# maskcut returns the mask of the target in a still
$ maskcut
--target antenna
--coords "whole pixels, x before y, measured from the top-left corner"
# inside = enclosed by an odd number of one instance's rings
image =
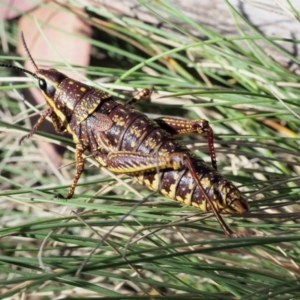
[[[35,78],[38,78],[36,74],[23,68],[18,67],[13,65],[5,64],[0,64],[0,67],[4,67],[13,69],[21,71],[25,73],[27,73],[31,75]],[[23,32],[21,32],[21,36],[22,42],[27,54],[29,57],[36,70],[37,72],[38,70],[38,68],[33,59],[29,51],[26,43],[24,37]]]
[[[36,70],[37,72],[39,68],[38,68],[33,59],[30,53],[26,43],[25,40],[23,32],[21,32],[21,36],[22,42],[28,56]]]
[[[31,75],[36,78],[37,78],[36,74],[35,74],[32,72],[22,68],[12,65],[4,64],[0,64],[0,67],[5,67],[21,71],[25,73],[27,73]]]

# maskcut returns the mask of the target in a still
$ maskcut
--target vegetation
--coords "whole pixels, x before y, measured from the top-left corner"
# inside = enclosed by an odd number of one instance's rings
[[[228,2],[228,7],[239,29],[240,35],[225,37],[195,22],[165,1],[140,1],[151,14],[167,24],[169,29],[145,23],[134,18],[118,16],[98,6],[88,7],[82,17],[94,27],[94,35],[89,41],[93,46],[92,65],[87,67],[86,80],[126,100],[138,89],[152,86],[156,89],[151,102],[137,104],[138,109],[150,115],[170,115],[192,119],[203,118],[209,120],[214,130],[219,171],[227,178],[235,182],[249,200],[251,212],[244,216],[226,216],[225,221],[236,231],[248,233],[246,237],[235,239],[226,239],[215,217],[152,193],[126,176],[116,176],[99,167],[91,157],[86,158],[86,170],[74,197],[70,200],[55,198],[56,193],[66,194],[74,174],[74,144],[68,137],[39,132],[35,137],[18,146],[17,139],[30,129],[28,117],[36,111],[20,97],[25,89],[37,85],[33,80],[18,76],[9,69],[1,68],[0,137],[1,148],[0,177],[1,224],[0,283],[1,299],[24,295],[29,299],[53,299],[55,295],[71,299],[97,296],[106,299],[297,299],[299,294],[299,252],[300,246],[299,223],[299,138],[298,134],[300,109],[298,76],[282,66],[266,53],[259,43],[263,41],[297,64],[298,60],[277,46],[276,42],[295,43],[299,41],[263,36],[240,16]],[[36,143],[38,139],[67,147],[62,168],[57,169]],[[6,22],[4,35],[12,51],[0,54],[1,62],[23,62],[14,52],[18,31],[16,22]],[[198,155],[210,161],[205,137],[191,135],[180,139]],[[71,66],[62,61],[52,63],[62,70],[73,67],[74,73],[83,66]],[[60,8],[75,12],[81,1],[72,1],[73,5]],[[172,23],[172,19],[181,20],[185,26],[179,27]],[[194,32],[205,34],[206,40],[198,38]]]

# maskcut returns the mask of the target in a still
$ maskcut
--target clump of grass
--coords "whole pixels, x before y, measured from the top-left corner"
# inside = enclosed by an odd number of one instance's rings
[[[0,165],[1,175],[1,278],[0,287],[2,298],[24,293],[32,297],[53,297],[54,293],[87,297],[97,295],[105,299],[194,299],[255,299],[296,298],[299,293],[298,280],[299,258],[299,189],[298,185],[299,155],[299,129],[298,77],[268,56],[260,45],[262,40],[295,62],[300,63],[277,46],[276,42],[284,39],[264,37],[253,28],[229,5],[233,18],[251,30],[251,34],[240,29],[240,36],[224,37],[191,20],[176,8],[157,2],[143,5],[156,17],[166,22],[171,30],[157,27],[129,17],[121,17],[96,6],[89,8],[83,16],[105,40],[90,39],[96,53],[102,51],[115,67],[88,66],[87,74],[95,79],[107,77],[106,83],[100,86],[120,96],[129,98],[133,90],[154,85],[156,90],[152,103],[139,103],[138,109],[151,115],[161,114],[193,119],[204,118],[209,120],[215,132],[218,164],[222,174],[236,183],[249,199],[251,213],[243,217],[229,215],[225,220],[234,229],[253,230],[253,236],[237,239],[226,239],[215,218],[207,214],[197,214],[196,209],[182,206],[136,184],[128,176],[116,176],[98,167],[90,156],[86,159],[87,169],[73,199],[67,201],[53,197],[57,192],[66,193],[74,175],[74,145],[69,138],[39,132],[36,138],[67,146],[64,162],[65,167],[57,170],[32,140],[26,141],[20,148],[15,141],[30,126],[25,115],[34,112],[15,96],[34,84],[20,77],[12,77],[10,70],[1,68],[1,122],[1,161]],[[204,138],[193,136],[181,138],[198,155],[209,161],[207,146]],[[16,36],[16,24],[10,21],[7,39],[13,43]],[[17,56],[1,53],[0,61],[19,60]],[[171,22],[172,18],[180,19],[187,26],[179,27]],[[191,32],[200,32],[206,35],[204,42]],[[79,278],[74,275],[86,260],[85,266]],[[80,1],[73,1],[73,5],[80,6]],[[118,67],[121,61],[126,69]]]

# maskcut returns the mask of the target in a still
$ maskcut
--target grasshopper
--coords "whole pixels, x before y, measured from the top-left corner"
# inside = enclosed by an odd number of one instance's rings
[[[231,182],[218,173],[213,142],[213,132],[207,120],[190,120],[167,117],[162,117],[154,120],[149,118],[144,114],[134,109],[133,105],[137,102],[150,96],[152,89],[144,89],[137,95],[125,103],[120,101],[108,93],[72,79],[54,69],[39,69],[32,58],[22,33],[23,44],[34,67],[35,72],[9,65],[1,64],[2,67],[13,68],[32,75],[38,82],[39,87],[47,103],[47,108],[41,113],[40,117],[29,133],[20,139],[20,144],[24,139],[32,136],[47,117],[51,119],[55,129],[59,133],[70,133],[76,146],[76,173],[71,186],[67,195],[68,199],[72,197],[79,179],[84,170],[84,164],[83,153],[88,150],[100,165],[117,174],[126,174],[135,178],[139,182],[154,191],[159,192],[167,197],[197,208],[202,211],[212,211],[217,219],[226,235],[231,237],[236,235],[223,220],[220,213],[243,213],[249,211],[249,205],[236,186]],[[212,167],[195,155],[186,147],[176,140],[173,135],[192,133],[207,134],[212,163]]]

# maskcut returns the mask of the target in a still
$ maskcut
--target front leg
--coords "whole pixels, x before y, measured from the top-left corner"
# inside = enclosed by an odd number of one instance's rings
[[[162,128],[168,132],[173,135],[176,134],[197,133],[201,134],[206,133],[207,135],[208,144],[211,158],[211,162],[214,169],[217,170],[217,164],[215,151],[214,146],[214,142],[213,131],[209,124],[209,123],[206,119],[190,120],[182,119],[170,117],[161,117],[154,120],[160,125],[161,129]]]
[[[52,111],[50,115],[51,120],[55,130],[58,133],[63,133],[67,130],[66,129],[62,122],[54,112]]]
[[[65,128],[61,121],[53,111],[51,108],[47,108],[43,111],[42,112],[40,117],[34,125],[29,133],[23,136],[19,139],[19,146],[24,140],[24,139],[32,137],[36,132],[40,126],[44,121],[47,117],[50,117],[52,121],[54,127],[57,133],[63,133],[65,130]]]
[[[65,128],[61,121],[57,116],[52,110],[51,108],[46,108],[42,113],[40,117],[33,127],[29,133],[20,138],[19,143],[20,145],[24,139],[30,137],[35,134],[37,130],[44,120],[49,116],[51,119],[55,129],[58,133],[61,133],[65,131]],[[72,184],[69,190],[67,197],[67,199],[71,199],[74,194],[75,189],[79,179],[84,170],[84,164],[83,153],[86,149],[81,142],[80,142],[76,144],[75,158],[76,156],[76,173]]]
[[[19,144],[20,146],[24,139],[29,138],[34,135],[39,127],[48,116],[51,116],[52,112],[53,114],[52,109],[48,108],[43,111],[42,112],[40,117],[34,125],[30,132],[27,134],[23,136],[19,139]]]

